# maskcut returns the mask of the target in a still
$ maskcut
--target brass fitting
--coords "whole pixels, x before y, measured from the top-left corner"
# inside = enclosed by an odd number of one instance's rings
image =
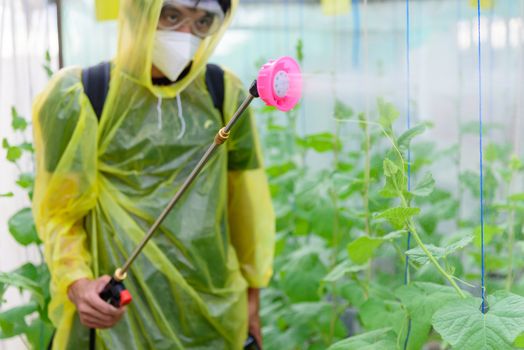
[[[121,268],[117,268],[114,274],[114,279],[120,282],[126,279],[127,275],[127,273],[123,273]]]
[[[225,126],[218,131],[218,132],[215,137],[215,141],[214,139],[215,144],[219,145],[223,143],[228,139],[230,132],[225,130]]]

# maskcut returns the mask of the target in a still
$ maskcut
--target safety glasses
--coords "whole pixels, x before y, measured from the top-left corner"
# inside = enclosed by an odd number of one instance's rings
[[[157,29],[162,30],[171,30],[175,31],[180,30],[185,26],[189,26],[193,34],[201,38],[207,37],[217,32],[224,20],[224,15],[220,7],[216,1],[202,1],[198,2],[183,0],[172,0],[164,2],[160,15]],[[196,2],[196,6],[191,4]]]

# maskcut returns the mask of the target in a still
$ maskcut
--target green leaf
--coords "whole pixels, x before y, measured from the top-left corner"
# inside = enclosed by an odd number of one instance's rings
[[[0,194],[0,197],[12,197],[14,196],[13,192],[10,192],[6,193]]]
[[[420,212],[420,208],[408,207],[396,207],[394,208],[390,208],[380,213],[375,217],[385,219],[389,221],[394,228],[398,229],[403,228],[406,224],[407,220],[416,215]]]
[[[42,68],[45,70],[46,74],[48,77],[49,78],[53,75],[53,71],[52,70],[49,66],[43,65],[42,64]]]
[[[51,58],[49,52],[50,51],[46,51],[45,58],[45,62],[42,66],[44,69],[49,79],[53,74],[53,72],[51,68]],[[259,67],[258,65],[257,67]]]
[[[505,160],[507,157],[509,149],[508,150],[507,146],[490,143],[484,149],[484,159],[489,162],[492,162],[498,160]]]
[[[303,247],[290,255],[287,263],[284,268],[280,271],[281,285],[281,289],[285,292],[288,298],[293,302],[316,301],[320,299],[317,291],[321,280],[327,273],[327,269],[321,260],[318,251],[315,250],[315,247]]]
[[[433,317],[433,326],[443,339],[449,343],[456,349],[487,349],[508,350],[513,349],[512,345],[517,337],[524,331],[524,297],[502,291],[489,298],[489,311],[483,315],[479,309],[481,302],[479,298],[468,298],[448,305],[437,311]]]
[[[384,186],[379,193],[381,197],[388,198],[396,198],[400,196],[402,192],[402,189],[407,189],[407,179],[402,172],[398,172],[397,174],[391,177],[386,177],[386,181]],[[400,182],[400,187],[399,185]]]
[[[366,115],[364,112],[360,112],[357,117],[360,123],[359,124],[360,127],[363,132],[366,133],[368,129],[368,122],[366,116]]]
[[[341,100],[337,99],[336,98],[335,105],[335,118],[338,120],[346,120],[351,118],[354,114],[353,110],[347,105],[342,102]]]
[[[362,236],[358,238],[352,242],[348,244],[347,248],[348,254],[352,261],[358,264],[363,264],[367,262],[373,255],[374,251],[379,247],[386,241],[395,239],[401,237],[407,231],[401,230],[395,231],[383,237],[376,237]]]
[[[300,37],[297,41],[295,48],[296,53],[296,57],[298,62],[302,62],[303,60],[304,55],[303,54],[303,42],[301,38]]]
[[[381,239],[376,238],[367,236],[361,236],[352,242],[348,244],[347,248],[350,259],[357,264],[363,264],[367,262],[373,255],[373,253],[377,248],[381,246],[384,241]]]
[[[285,163],[280,164],[276,164],[266,168],[266,172],[270,177],[274,177],[285,174],[292,170],[296,169],[296,164],[290,161]]]
[[[38,270],[36,266],[34,264],[30,263],[25,263],[25,264],[17,268],[16,270],[12,271],[14,273],[24,277],[35,282],[39,279]]]
[[[429,259],[425,252],[418,246],[409,250],[404,254],[408,255],[410,260],[420,265],[428,263]],[[431,244],[426,244],[426,247],[431,254],[437,259],[444,257],[446,252],[445,248],[438,247]]]
[[[446,247],[446,255],[449,255],[460,249],[464,248],[468,245],[474,240],[474,236],[467,236],[463,238],[453,243],[452,243]]]
[[[16,287],[30,291],[37,301],[40,306],[44,307],[45,301],[44,294],[40,286],[35,282],[19,274],[12,272],[8,273],[0,272],[0,283],[4,284],[8,286],[12,286]]]
[[[510,162],[510,169],[514,171],[522,170],[523,169],[523,165],[521,160],[519,159],[517,155],[513,154],[511,157]]]
[[[387,177],[391,177],[397,173],[400,169],[395,163],[390,160],[391,159],[386,158],[383,162],[384,175]]]
[[[431,321],[434,314],[438,309],[453,301],[461,300],[453,288],[432,283],[420,282],[416,282],[403,286],[396,290],[395,295],[400,299],[402,303],[407,309],[411,322],[411,330],[407,349],[412,350],[422,349],[430,333],[431,327]],[[405,334],[400,338],[405,340]]]
[[[389,233],[382,237],[380,238],[385,241],[390,241],[399,238],[408,233],[408,231],[403,229],[395,231],[393,231]]]
[[[521,333],[515,340],[513,345],[517,348],[524,348],[524,333]]]
[[[426,244],[426,248],[430,251],[435,258],[438,259],[444,258],[458,250],[463,248],[469,244],[475,238],[472,236],[467,236],[456,242],[449,245],[445,247],[438,247],[430,244]],[[421,265],[425,264],[429,262],[429,258],[423,251],[420,247],[416,247],[407,251],[406,254],[415,262]]]
[[[19,147],[14,146],[10,146],[7,150],[7,154],[6,159],[11,162],[15,163],[21,157],[22,153],[22,149]]]
[[[290,306],[289,316],[285,317],[290,319],[288,323],[294,327],[301,328],[305,330],[309,329],[309,334],[326,334],[330,332],[331,323],[334,311],[336,312],[332,303],[325,301],[321,301],[317,302],[313,302],[297,303]],[[346,334],[344,327],[340,320],[336,320],[334,325],[335,331],[338,335],[343,336]]]
[[[4,339],[13,337],[18,335],[23,334],[27,331],[28,326],[25,320],[25,317],[37,311],[38,307],[36,303],[32,302],[26,305],[15,307],[6,311],[0,312],[0,339]]]
[[[492,225],[484,225],[484,244],[489,244],[492,240],[495,235],[499,235],[503,233],[504,231],[505,230],[501,227]],[[474,244],[478,247],[482,246],[481,245],[481,226],[477,226],[474,233]]]
[[[340,341],[330,346],[327,350],[365,350],[388,349],[397,349],[397,341],[395,333],[389,328],[383,328],[372,331]]]
[[[332,182],[332,189],[337,195],[342,200],[346,199],[354,193],[356,192],[360,193],[364,184],[364,179],[357,177],[352,177],[346,173],[342,173],[337,171],[333,173],[331,180]]]
[[[334,134],[327,132],[315,134],[307,135],[302,142],[302,146],[313,149],[317,152],[321,153],[330,152],[334,150],[339,150],[342,146],[341,142]]]
[[[10,146],[10,145],[7,139],[5,138],[3,138],[2,142],[2,146],[4,149],[8,149]]]
[[[300,347],[307,339],[307,335],[304,335],[302,330],[297,328],[293,328],[281,327],[283,328],[274,327],[274,328],[265,329],[264,340],[264,348],[273,349],[296,349]]]
[[[407,317],[406,312],[398,300],[389,300],[378,297],[371,297],[359,307],[359,316],[363,326],[366,330],[375,329],[379,329],[385,327],[392,327],[394,332],[398,334],[404,326],[404,321]]]
[[[337,294],[342,298],[343,298],[351,305],[358,308],[368,299],[367,291],[364,291],[363,287],[357,283],[362,283],[352,280],[345,283],[341,284]]]
[[[324,282],[335,282],[339,280],[343,277],[348,274],[355,273],[363,270],[367,267],[364,265],[353,265],[350,261],[346,260],[334,267],[322,280]]]
[[[40,243],[36,230],[31,209],[29,208],[24,208],[19,211],[8,220],[8,224],[9,230],[14,239],[19,243],[25,246],[34,243]]]
[[[32,153],[34,153],[34,149],[32,143],[26,142],[23,143],[18,146],[23,150]]]
[[[29,342],[32,346],[33,349],[45,349],[50,342],[52,336],[54,332],[54,328],[51,323],[40,318],[36,318],[28,327],[25,332]]]
[[[28,189],[33,187],[34,183],[34,175],[31,173],[23,173],[21,174],[20,174],[19,178],[16,183],[21,187],[25,189]]]
[[[401,135],[398,138],[397,142],[399,150],[403,152],[407,150],[408,149],[413,138],[423,133],[426,129],[426,125],[424,124],[420,124],[406,131]]]
[[[386,131],[390,130],[393,124],[399,116],[399,112],[394,105],[390,103],[385,101],[381,98],[379,98],[378,101],[379,123]]]
[[[390,158],[385,158],[383,162],[383,170],[386,177],[386,181],[384,187],[380,190],[380,195],[387,198],[394,198],[399,197],[403,193],[408,193],[405,191],[407,188],[407,177],[406,177],[401,164],[397,164],[389,159]]]
[[[518,193],[516,194],[510,195],[508,198],[508,200],[513,201],[524,201],[524,193]]]
[[[436,189],[429,197],[419,197],[417,202],[421,205],[426,204],[431,207],[431,210],[423,213],[416,218],[418,222],[427,234],[431,234],[435,232],[439,223],[444,220],[456,218],[457,214],[459,203],[450,193]]]
[[[24,131],[27,127],[28,123],[27,122],[24,118],[19,115],[15,107],[11,107],[12,122],[12,126],[13,130],[17,130]]]
[[[426,173],[423,178],[419,181],[415,187],[411,192],[413,195],[421,197],[429,196],[434,190],[435,186],[435,181],[432,176],[431,173]]]

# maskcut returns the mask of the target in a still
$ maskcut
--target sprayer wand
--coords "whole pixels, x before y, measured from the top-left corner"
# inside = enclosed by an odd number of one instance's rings
[[[286,56],[263,65],[259,72],[257,79],[251,84],[248,95],[226,125],[218,131],[213,141],[190,174],[165,208],[149,229],[147,233],[123,265],[115,271],[110,281],[99,295],[104,300],[117,308],[129,304],[133,298],[123,283],[127,276],[127,272],[134,261],[173,208],[198,175],[217,149],[228,139],[231,129],[240,118],[249,105],[255,98],[260,97],[267,105],[271,105],[282,111],[288,111],[294,107],[300,98],[302,82],[299,67],[295,60]]]
[[[259,96],[257,89],[257,81],[255,80],[252,84],[249,90],[249,94],[244,100],[229,122],[222,128],[218,132],[215,136],[214,140],[195,167],[189,175],[171,200],[150,228],[145,236],[125,262],[121,268],[117,268],[111,280],[100,294],[101,298],[117,308],[131,302],[132,298],[130,294],[125,288],[122,282],[127,276],[127,272],[130,266],[144,248],[153,235],[179,200],[195,179],[214,153],[228,138],[232,128],[253,100]]]

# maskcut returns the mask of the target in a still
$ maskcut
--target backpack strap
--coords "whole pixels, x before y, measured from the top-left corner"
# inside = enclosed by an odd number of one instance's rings
[[[205,79],[206,85],[209,93],[213,101],[214,107],[218,109],[221,114],[223,123],[225,123],[223,112],[224,96],[224,70],[219,66],[215,64],[207,64],[206,68]]]
[[[82,70],[82,81],[86,95],[89,99],[99,121],[102,114],[104,104],[108,94],[110,77],[110,62],[102,62],[98,64]],[[207,64],[205,76],[205,80],[208,91],[213,101],[213,105],[220,111],[224,122],[223,110],[224,96],[224,72],[222,68],[214,64]]]
[[[98,120],[100,120],[102,113],[105,101],[106,100],[109,88],[110,75],[111,63],[106,61],[82,70],[82,82],[84,87],[84,91],[88,98],[94,110]]]

